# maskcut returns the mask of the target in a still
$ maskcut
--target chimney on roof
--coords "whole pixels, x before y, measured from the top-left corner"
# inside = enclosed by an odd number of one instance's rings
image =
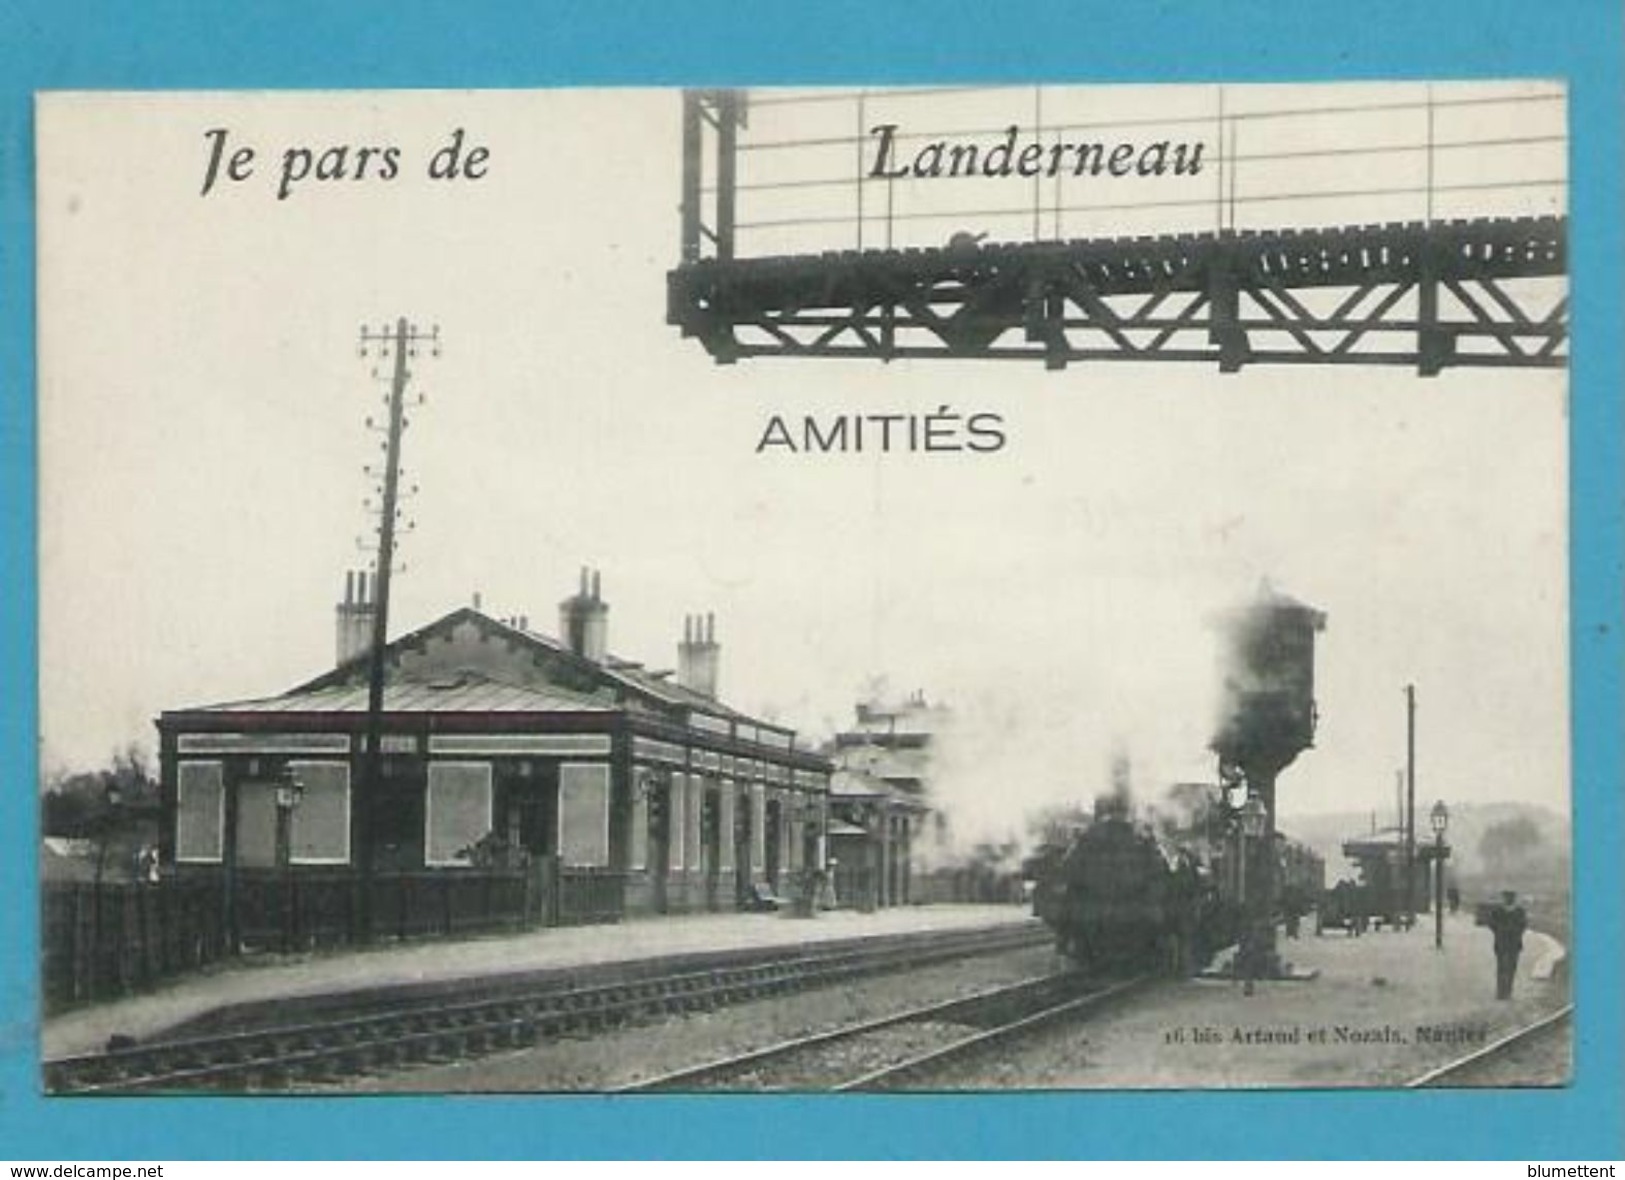
[[[342,665],[368,652],[371,648],[376,604],[372,596],[374,592],[367,571],[346,571],[344,599],[336,606],[336,664]]]
[[[597,663],[604,662],[607,649],[607,622],[608,604],[601,599],[601,584],[599,572],[584,566],[580,572],[580,582],[578,592],[560,603],[560,635],[571,651]]]
[[[708,613],[702,617],[698,615],[685,616],[684,636],[678,650],[677,683],[683,687],[712,699],[717,697],[719,677],[719,645],[715,642],[714,614]]]

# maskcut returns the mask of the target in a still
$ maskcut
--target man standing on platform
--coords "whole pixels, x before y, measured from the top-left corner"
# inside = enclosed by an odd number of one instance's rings
[[[1515,891],[1503,891],[1501,904],[1491,907],[1487,923],[1492,931],[1497,970],[1497,1000],[1511,1000],[1513,983],[1527,923],[1525,911],[1518,905]]]

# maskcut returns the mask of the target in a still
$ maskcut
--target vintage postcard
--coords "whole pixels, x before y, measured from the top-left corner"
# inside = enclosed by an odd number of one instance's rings
[[[1572,1078],[1567,87],[1556,79],[1376,83],[41,94],[37,106],[42,1088],[54,1101],[103,1094],[959,1091],[1567,1086]]]

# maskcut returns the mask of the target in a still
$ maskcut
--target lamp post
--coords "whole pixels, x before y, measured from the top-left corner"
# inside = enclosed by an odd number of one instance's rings
[[[95,819],[96,857],[94,868],[92,898],[92,924],[93,964],[100,964],[104,959],[103,949],[104,926],[103,881],[108,848],[120,824],[123,799],[119,783],[110,781],[104,786],[103,807]],[[90,998],[96,998],[98,989],[98,977],[94,967],[90,974]]]
[[[1242,938],[1237,954],[1242,960],[1246,994],[1251,995],[1254,989],[1254,979],[1256,974],[1260,924],[1271,920],[1267,911],[1261,918],[1254,913],[1258,903],[1246,897],[1246,875],[1249,841],[1257,842],[1264,834],[1268,818],[1266,805],[1258,795],[1250,795],[1239,810],[1240,830],[1240,853],[1238,859],[1238,900],[1242,909]]]
[[[285,767],[278,779],[275,794],[277,824],[276,831],[276,858],[282,879],[282,949],[285,954],[291,952],[294,922],[293,891],[291,865],[292,823],[293,815],[302,800],[305,787],[291,767]]]
[[[108,847],[120,823],[123,800],[122,788],[115,782],[108,782],[104,788],[103,808],[96,819],[97,855],[94,871],[94,881],[98,894],[103,878]]]
[[[1436,950],[1442,950],[1444,875],[1444,862],[1447,850],[1443,840],[1448,824],[1448,809],[1442,800],[1435,803],[1430,814],[1430,825],[1435,837],[1434,854],[1435,877],[1434,881],[1435,945]]]

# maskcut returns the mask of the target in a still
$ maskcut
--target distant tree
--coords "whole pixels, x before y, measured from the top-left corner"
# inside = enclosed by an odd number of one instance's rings
[[[122,818],[133,824],[142,817],[155,811],[158,801],[158,785],[150,772],[150,766],[143,751],[132,743],[113,753],[108,766],[97,770],[57,774],[47,785],[41,801],[42,833],[47,836],[75,838],[102,836]]]
[[[47,836],[72,838],[86,835],[93,826],[94,817],[99,813],[103,792],[100,776],[94,773],[62,774],[48,786],[41,800],[42,833]]]
[[[1544,851],[1544,839],[1538,826],[1527,816],[1517,816],[1492,824],[1480,837],[1478,851],[1486,869],[1492,873],[1505,873],[1516,870],[1541,857]]]

